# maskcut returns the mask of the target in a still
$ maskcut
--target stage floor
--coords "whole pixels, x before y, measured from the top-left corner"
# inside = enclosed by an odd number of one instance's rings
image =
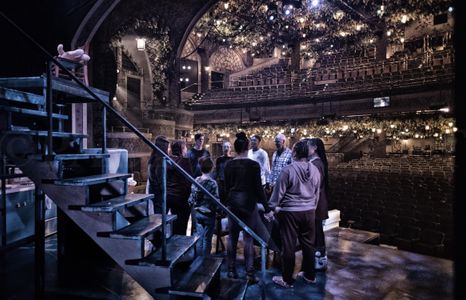
[[[284,289],[275,285],[271,280],[272,276],[280,275],[280,270],[276,267],[272,267],[267,270],[266,295],[268,299],[441,299],[453,299],[453,261],[426,256],[364,243],[367,233],[339,228],[326,236],[329,262],[328,271],[317,274],[317,284],[308,284],[301,280],[297,280],[293,289]],[[58,278],[57,273],[56,246],[56,237],[47,238],[46,253],[46,299],[153,299],[118,266],[96,266],[85,275],[79,275],[72,270],[67,278]],[[0,299],[34,299],[33,245],[13,249],[0,257]],[[246,299],[260,299],[260,288],[255,284],[248,288]],[[297,252],[295,272],[299,271],[301,260],[301,253]],[[239,265],[242,263],[242,251],[239,251]],[[239,268],[239,276],[245,276],[243,269]],[[226,273],[225,267],[221,272]]]

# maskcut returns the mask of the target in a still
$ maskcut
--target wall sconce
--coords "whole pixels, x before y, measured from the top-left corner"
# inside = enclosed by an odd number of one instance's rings
[[[145,49],[145,43],[146,39],[142,38],[136,38],[137,45],[136,46],[138,51],[144,51]]]
[[[205,71],[209,72],[210,70],[210,66],[206,66],[204,67]]]

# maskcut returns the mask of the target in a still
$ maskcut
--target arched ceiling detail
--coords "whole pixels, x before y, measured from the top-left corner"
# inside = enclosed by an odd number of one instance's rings
[[[235,50],[223,47],[219,47],[212,55],[210,58],[210,66],[212,70],[232,72],[237,72],[243,70],[245,67],[241,58],[241,57]]]

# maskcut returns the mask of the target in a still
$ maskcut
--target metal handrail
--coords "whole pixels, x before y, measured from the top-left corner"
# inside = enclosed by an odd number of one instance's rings
[[[148,139],[138,129],[122,116],[108,103],[102,100],[87,86],[82,82],[70,71],[65,67],[29,35],[25,32],[3,13],[0,10],[0,15],[3,17],[19,31],[46,55],[48,59],[57,65],[61,69],[65,71],[75,82],[98,102],[99,102],[119,120],[130,129],[145,143],[163,157],[165,161],[179,171],[182,175],[203,192],[247,233],[261,245],[261,263],[262,281],[265,282],[265,253],[267,245],[267,242],[265,241],[230,210],[223,204],[204,187],[200,184],[168,155]],[[166,192],[164,192],[164,203],[166,203]],[[166,253],[166,249],[162,249],[162,253]],[[164,233],[163,240],[167,239]],[[161,214],[165,214],[164,210]],[[164,228],[167,224],[163,224]],[[165,177],[166,173],[162,175]]]

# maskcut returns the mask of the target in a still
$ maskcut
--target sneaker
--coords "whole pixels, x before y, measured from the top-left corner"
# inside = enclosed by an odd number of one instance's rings
[[[289,284],[284,281],[282,276],[273,276],[272,279],[273,282],[278,285],[284,288],[292,288],[295,287],[291,284]]]
[[[316,278],[312,279],[309,279],[304,276],[304,272],[302,271],[298,273],[297,276],[298,277],[300,277],[304,279],[304,281],[310,284],[315,284],[316,282]]]
[[[323,256],[321,257],[316,257],[315,260],[315,270],[318,271],[325,271],[327,269],[328,261],[327,256]]]

